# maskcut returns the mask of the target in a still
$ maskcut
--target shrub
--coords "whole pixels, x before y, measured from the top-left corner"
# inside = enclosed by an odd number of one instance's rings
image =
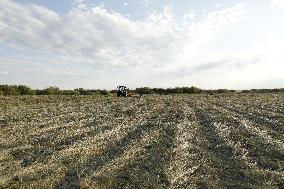
[[[6,95],[20,95],[20,92],[17,86],[15,85],[1,85],[0,88],[0,92],[1,90],[3,94]]]
[[[168,88],[166,89],[165,90],[166,94],[173,94],[174,93],[174,89],[172,88]]]
[[[219,89],[215,91],[217,92],[215,93],[219,93],[219,94],[223,93],[227,93],[230,92],[226,89]]]
[[[44,88],[44,93],[47,95],[57,95],[61,94],[61,92],[59,88],[54,86],[50,86],[52,87],[49,87],[45,89]]]
[[[45,90],[35,89],[37,90],[34,90],[36,95],[46,95],[46,94]]]
[[[18,88],[20,94],[23,95],[35,95],[36,94],[34,90],[33,91],[30,87],[23,85],[19,85]]]
[[[158,94],[162,95],[160,94],[165,94],[166,92],[166,90],[162,88],[153,88],[154,93]]]
[[[61,90],[61,93],[59,94],[64,95],[80,95],[80,93],[78,91],[74,90]]]
[[[155,93],[154,90],[148,87],[144,87],[140,88],[136,88],[136,90],[134,90],[138,93],[143,94],[154,94]]]
[[[202,90],[198,88],[192,86],[192,87],[189,88],[189,93],[192,94],[197,94],[202,93]]]
[[[78,88],[74,90],[74,91],[80,95],[85,95],[85,90],[82,88]]]
[[[214,95],[214,90],[204,90],[205,93],[210,95]]]
[[[183,89],[179,87],[175,87],[174,89],[174,93],[178,94],[182,94],[183,93]]]
[[[99,91],[101,95],[109,95],[109,92],[106,90],[101,90]]]
[[[115,94],[117,93],[117,90],[112,90],[108,93]]]

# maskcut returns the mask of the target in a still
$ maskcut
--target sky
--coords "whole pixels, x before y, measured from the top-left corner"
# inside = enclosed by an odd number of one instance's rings
[[[0,84],[22,84],[41,89],[51,86],[57,86],[63,89],[85,88],[92,89],[114,89],[119,85],[125,85],[131,88],[147,86],[152,87],[163,87],[194,86],[205,89],[220,89],[284,88],[284,0],[59,0],[0,0]]]

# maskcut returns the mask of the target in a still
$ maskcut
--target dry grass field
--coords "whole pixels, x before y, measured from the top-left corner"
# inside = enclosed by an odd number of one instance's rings
[[[136,189],[143,188],[175,189],[214,188],[264,188],[284,188],[284,94],[280,93],[276,94],[265,94],[187,95],[150,95],[140,98],[128,98],[80,96],[36,96],[0,97],[0,188],[71,188],[93,188],[97,189],[126,188]]]

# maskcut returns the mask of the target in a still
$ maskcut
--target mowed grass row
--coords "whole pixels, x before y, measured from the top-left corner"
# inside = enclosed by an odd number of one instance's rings
[[[284,186],[283,118],[283,107],[284,93],[272,94],[265,94],[197,95],[147,95],[140,98],[127,98],[83,96],[1,97],[0,102],[0,188],[175,188],[280,188]]]
[[[45,179],[47,179],[46,184],[50,186],[59,181],[64,175],[65,169],[71,165],[87,159],[90,155],[98,153],[110,143],[114,142],[131,130],[135,129],[134,125],[137,125],[155,109],[147,110],[148,105],[143,105],[143,101],[135,101],[138,103],[126,105],[121,101],[117,103],[112,103],[112,101],[106,100],[94,105],[86,101],[87,107],[79,108],[84,104],[78,104],[74,103],[74,105],[65,107],[60,105],[55,108],[50,108],[49,118],[59,121],[46,126],[43,128],[38,126],[41,122],[36,121],[24,120],[20,122],[8,120],[8,124],[2,127],[1,148],[6,156],[3,156],[3,161],[8,161],[3,164],[3,169],[2,173],[6,172],[12,174],[5,176],[11,184],[21,182],[21,185],[33,183],[36,188],[38,183],[42,184]],[[136,104],[129,114],[138,113],[134,119],[126,113]],[[69,119],[74,119],[74,115],[78,117],[69,125]],[[49,171],[50,166],[56,167],[56,170]],[[53,181],[50,181],[50,175],[55,175]],[[42,170],[43,166],[47,169],[46,173]],[[68,113],[66,113],[66,109],[73,109]],[[87,120],[85,115],[80,117],[81,114],[87,114]],[[58,114],[61,110],[63,114]],[[145,101],[146,104],[151,101]],[[44,175],[40,180],[41,175]]]

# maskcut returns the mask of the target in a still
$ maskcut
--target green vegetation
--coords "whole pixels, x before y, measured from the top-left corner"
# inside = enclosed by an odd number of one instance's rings
[[[62,90],[55,86],[52,86],[42,90],[38,89],[31,89],[30,87],[23,85],[0,85],[0,95],[6,95],[4,96],[15,95],[107,95],[111,94],[116,93],[116,90],[110,90],[112,91],[97,89],[87,89],[79,88],[72,90]],[[208,90],[200,89],[196,87],[192,86],[193,87],[179,87],[163,89],[164,88],[155,88],[145,87],[137,88],[133,90],[128,91],[138,94],[158,94],[162,95],[173,94],[212,94],[239,93],[239,92],[244,93],[268,93],[272,92],[275,93],[280,92],[284,92],[284,88],[276,89],[256,89],[239,91],[223,89],[212,90]]]
[[[35,95],[36,94],[34,90],[33,90],[29,87],[22,85],[21,85],[17,86],[17,87],[20,94],[21,95]]]
[[[16,85],[0,85],[0,90],[3,95],[20,95],[20,91]]]
[[[58,87],[48,87],[48,88],[44,90],[44,94],[51,95],[60,95],[61,91],[60,90]]]

